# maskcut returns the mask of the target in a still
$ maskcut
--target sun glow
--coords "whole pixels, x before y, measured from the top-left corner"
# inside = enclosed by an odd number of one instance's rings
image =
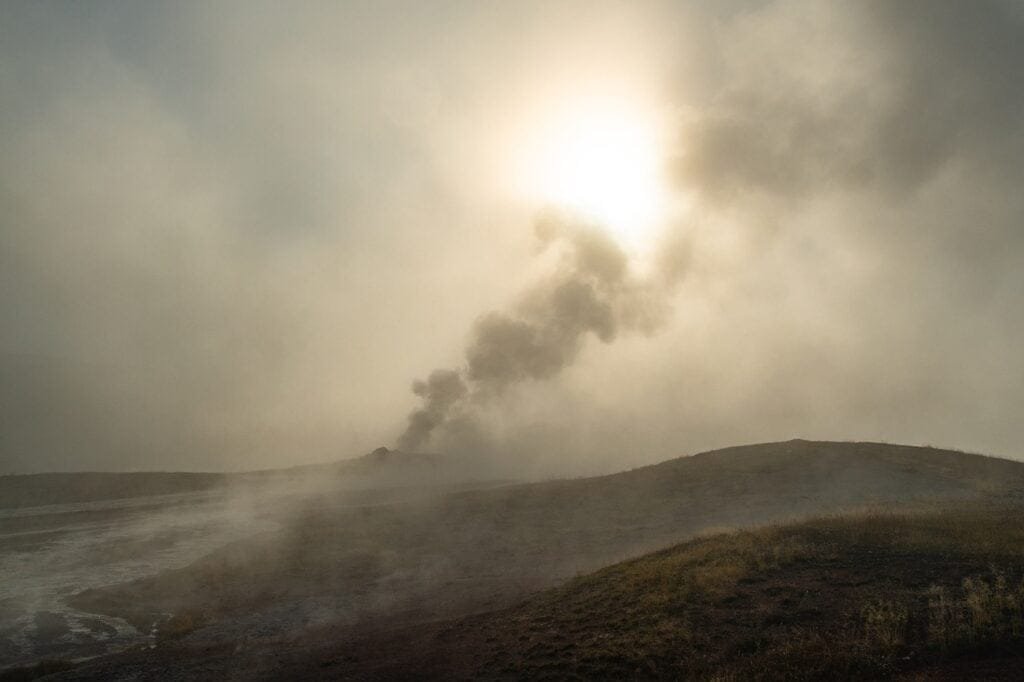
[[[577,214],[583,218],[598,223],[608,230],[625,246],[640,249],[648,245],[664,217],[666,203],[661,140],[657,123],[653,118],[619,103],[589,102],[567,110],[537,128],[526,148],[520,171],[522,185],[532,200]]]

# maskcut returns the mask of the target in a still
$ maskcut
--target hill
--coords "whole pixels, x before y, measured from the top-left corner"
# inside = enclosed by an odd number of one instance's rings
[[[1024,662],[1024,526],[1006,521],[1021,514],[1022,506],[969,507],[907,515],[854,515],[702,538],[572,580],[509,609],[453,621],[359,637],[321,649],[309,664],[292,670],[299,677],[339,677],[347,679],[398,679],[412,676],[440,679],[880,679],[1018,679]]]
[[[1024,493],[1024,464],[951,451],[881,444],[791,441],[720,450],[609,476],[460,492],[434,498],[380,505],[357,504],[344,495],[315,495],[283,519],[281,530],[227,547],[182,569],[127,583],[83,592],[73,602],[81,609],[126,617],[144,632],[155,627],[162,647],[143,657],[169,676],[176,669],[183,678],[250,669],[257,674],[293,648],[297,631],[328,622],[333,634],[391,628],[507,607],[531,593],[616,561],[681,542],[712,529],[747,527],[869,508],[901,508],[938,501],[951,506],[993,499],[1011,505]],[[258,631],[263,644],[241,659],[234,653],[240,641],[247,641]]]

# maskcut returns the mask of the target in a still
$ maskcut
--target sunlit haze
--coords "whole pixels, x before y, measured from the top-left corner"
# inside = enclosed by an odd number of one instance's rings
[[[646,247],[656,230],[666,218],[667,188],[663,170],[668,162],[666,141],[659,136],[659,125],[652,113],[638,110],[627,101],[594,99],[565,103],[549,112],[549,119],[527,134],[518,164],[519,180],[528,197],[539,204],[546,204],[578,214],[582,218],[605,228],[628,247]]]
[[[461,456],[520,477],[608,472],[719,446],[803,436],[943,445],[1015,456],[1024,433],[1019,407],[1024,401],[1024,197],[1021,11],[1014,2],[675,2],[343,3],[307,2],[128,3],[6,2],[0,10],[0,406],[0,473],[69,470],[246,470],[338,460],[384,446]]]

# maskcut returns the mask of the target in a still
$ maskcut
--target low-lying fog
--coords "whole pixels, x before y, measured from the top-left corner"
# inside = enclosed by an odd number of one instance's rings
[[[0,650],[0,664],[20,665],[42,658],[76,658],[95,655],[145,640],[152,633],[140,632],[121,619],[78,611],[64,600],[83,589],[128,581],[182,566],[227,543],[276,526],[270,515],[275,505],[264,498],[258,507],[223,490],[107,501],[0,510]]]
[[[467,484],[464,477],[448,472],[428,455],[406,460],[403,454],[380,450],[366,457],[326,466],[239,474],[210,489],[166,494],[145,494],[129,476],[109,484],[127,491],[136,486],[132,497],[81,502],[0,508],[0,669],[31,664],[44,659],[78,660],[154,641],[155,626],[76,608],[71,598],[85,590],[123,584],[180,569],[238,541],[268,536],[267,544],[278,546],[312,509],[357,509],[432,496]],[[30,477],[4,478],[0,506],[12,506],[27,487],[41,485]],[[190,485],[178,474],[158,474],[148,480],[150,485]],[[295,615],[302,624],[309,624],[313,609],[304,604]],[[277,615],[279,630],[295,626],[295,621]],[[51,501],[53,490],[38,491],[40,502]],[[471,485],[488,486],[492,484],[477,481]],[[87,494],[99,494],[94,486]]]

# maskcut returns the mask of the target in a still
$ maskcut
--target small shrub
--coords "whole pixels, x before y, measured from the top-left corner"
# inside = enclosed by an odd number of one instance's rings
[[[930,641],[944,649],[959,648],[982,645],[1011,638],[1024,637],[1024,581],[1012,587],[1002,571],[994,570],[990,578],[974,577],[965,578],[962,583],[962,597],[952,597],[943,587],[933,587],[928,591],[929,613],[928,633]]]
[[[928,607],[928,641],[944,650],[948,650],[961,639],[961,632],[964,623],[959,604],[955,599],[950,596],[945,588],[941,586],[933,586],[927,591]]]
[[[887,649],[893,649],[905,643],[909,613],[907,607],[900,603],[888,601],[874,601],[863,608],[862,613],[865,635],[869,642]]]

